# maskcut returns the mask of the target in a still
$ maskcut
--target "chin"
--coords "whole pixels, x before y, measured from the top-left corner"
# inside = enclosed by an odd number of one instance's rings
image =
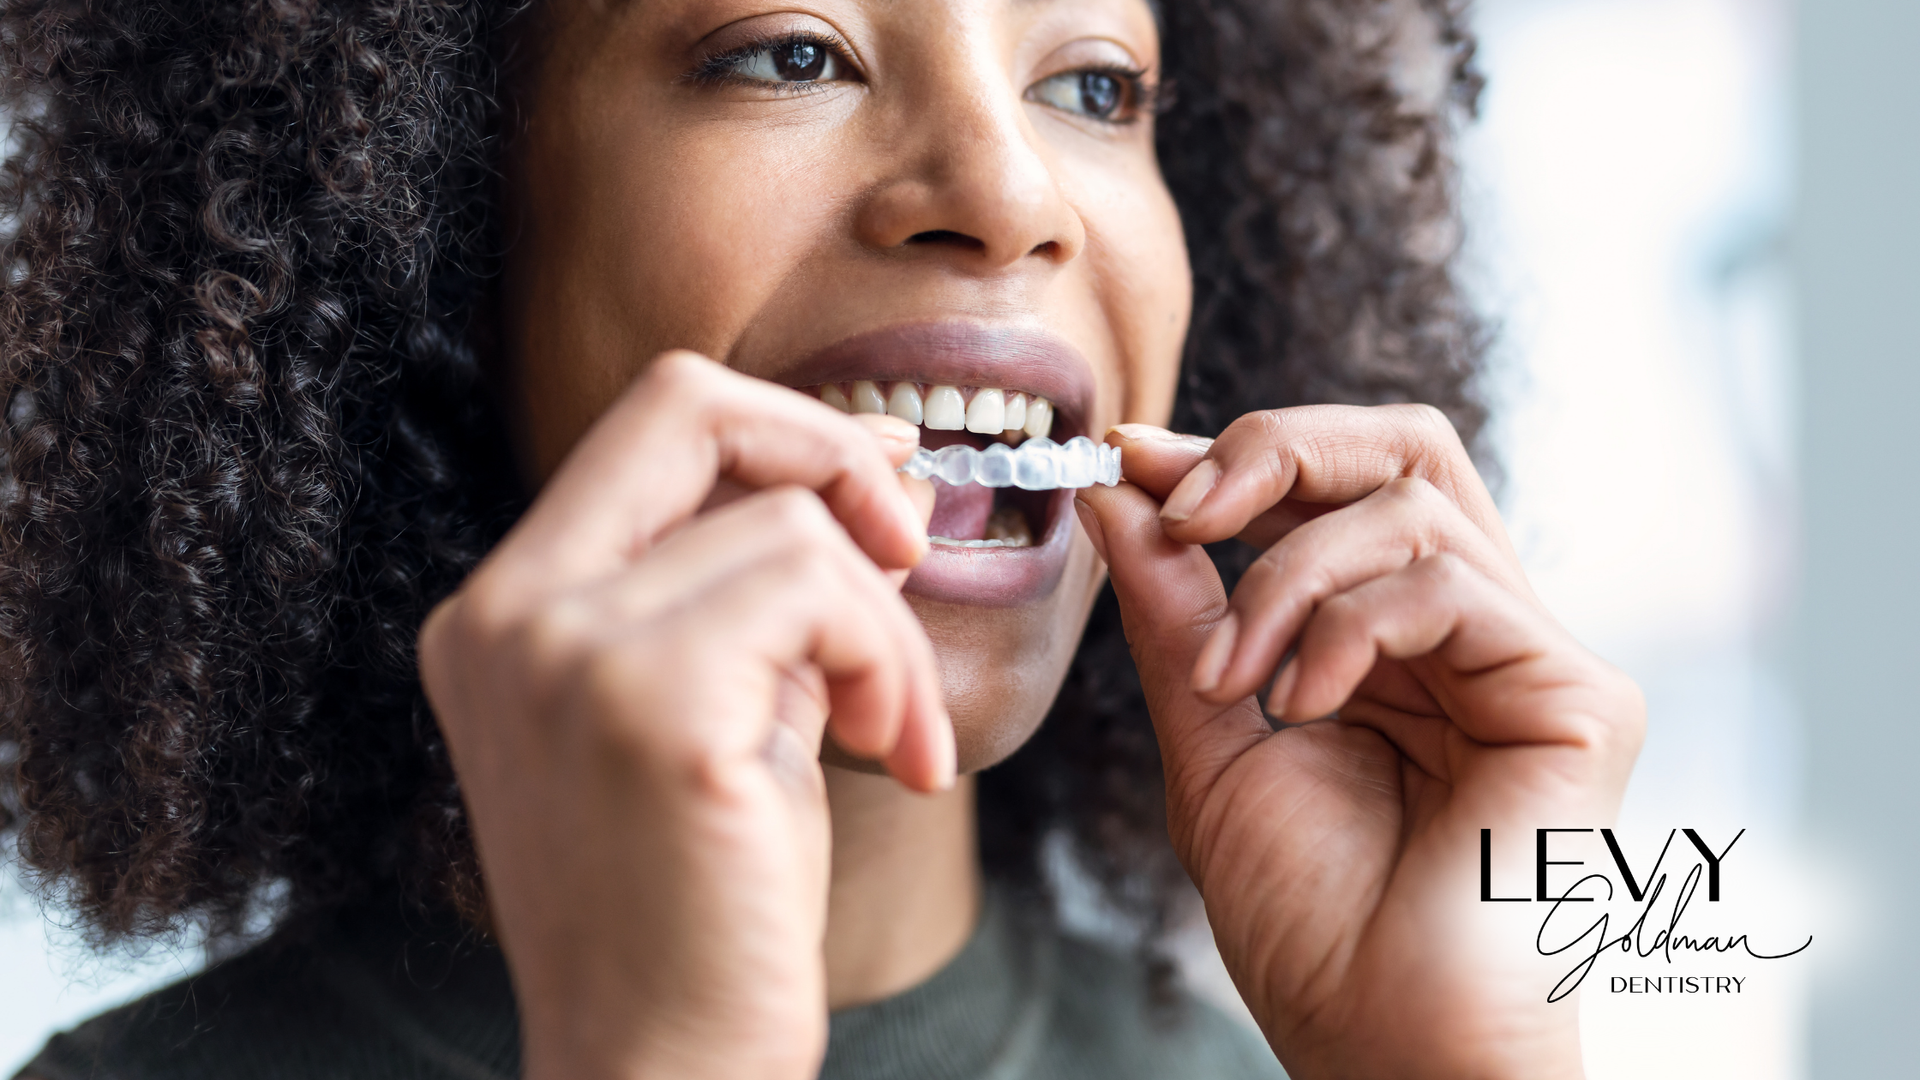
[[[909,594],[907,598],[927,629],[942,676],[946,703],[955,728],[958,770],[962,775],[986,769],[1009,758],[1036,732],[1052,706],[1072,660],[1105,572],[1075,519],[1062,573],[1048,592],[1021,605],[981,604],[927,599]],[[824,764],[871,774],[885,773],[881,764],[854,758],[829,741],[821,754]]]
[[[908,593],[908,599],[928,631],[941,671],[947,706],[954,723],[960,772],[974,772],[1004,761],[1032,736],[1053,704],[1074,655],[1104,572],[1078,525],[1077,517],[1067,510],[1062,568],[1045,592],[1016,605],[940,600]]]

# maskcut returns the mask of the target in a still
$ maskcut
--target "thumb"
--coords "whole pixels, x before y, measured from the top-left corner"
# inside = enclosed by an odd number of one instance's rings
[[[1127,640],[1139,672],[1172,788],[1205,792],[1232,760],[1271,734],[1271,727],[1252,696],[1224,707],[1204,701],[1194,689],[1192,675],[1202,647],[1229,611],[1223,582],[1203,548],[1174,541],[1162,531],[1159,503],[1134,484],[1123,483],[1113,488],[1092,487],[1078,492],[1075,504],[1089,535],[1109,566]]]

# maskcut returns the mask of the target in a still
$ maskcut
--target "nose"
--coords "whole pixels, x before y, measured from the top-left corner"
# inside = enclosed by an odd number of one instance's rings
[[[968,67],[949,78],[924,69],[922,93],[899,109],[885,153],[893,166],[860,206],[857,223],[862,244],[889,251],[936,249],[955,257],[960,264],[983,270],[1006,269],[1031,259],[1058,266],[1074,260],[1085,246],[1085,229],[1042,151],[1017,90],[1005,87],[1005,72]]]

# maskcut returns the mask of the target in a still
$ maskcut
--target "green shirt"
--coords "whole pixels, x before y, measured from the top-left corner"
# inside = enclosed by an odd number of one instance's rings
[[[303,930],[286,931],[258,947],[53,1038],[21,1075],[57,1080],[507,1080],[519,1074],[518,1022],[502,954],[471,932],[406,916],[392,905],[351,910]],[[1144,965],[1124,953],[1054,931],[991,896],[976,930],[960,954],[927,982],[892,998],[833,1014],[822,1080],[1119,1080],[1176,1077],[1186,1080],[1284,1080],[1284,1073],[1260,1038],[1189,995],[1155,1003]]]

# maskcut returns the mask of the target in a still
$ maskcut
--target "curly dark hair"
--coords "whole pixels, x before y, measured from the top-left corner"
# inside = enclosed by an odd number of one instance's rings
[[[11,121],[0,208],[6,215],[0,314],[0,817],[28,870],[104,939],[194,926],[229,933],[272,891],[280,910],[311,910],[394,887],[472,910],[483,900],[454,778],[415,673],[416,628],[508,527],[526,501],[483,379],[483,308],[501,259],[497,178],[503,59],[525,0],[0,0],[0,108]],[[1303,402],[1432,402],[1472,441],[1484,416],[1475,394],[1482,333],[1455,285],[1452,133],[1479,91],[1459,0],[1165,0],[1167,103],[1158,124],[1159,155],[1189,238],[1197,292],[1175,425],[1209,435],[1243,411]],[[1166,841],[1159,758],[1110,595],[1099,603],[1054,712],[1035,739],[982,779],[982,843],[991,873],[1017,883],[1041,883],[1043,838],[1062,835],[1120,908],[1159,921],[1178,878]],[[1230,574],[1243,555],[1217,553]]]

